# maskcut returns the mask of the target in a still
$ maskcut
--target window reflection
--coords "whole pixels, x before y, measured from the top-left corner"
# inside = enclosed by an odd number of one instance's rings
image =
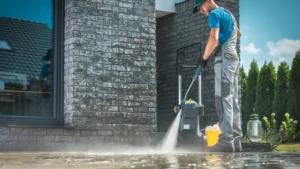
[[[0,116],[28,116],[49,117],[53,117],[53,69],[54,65],[53,48],[53,9],[52,0],[2,0],[0,7]]]
[[[0,49],[5,50],[11,50],[11,48],[7,42],[8,41],[2,40],[0,40]]]

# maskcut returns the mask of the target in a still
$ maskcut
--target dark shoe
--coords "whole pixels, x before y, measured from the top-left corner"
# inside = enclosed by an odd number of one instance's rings
[[[219,142],[214,146],[212,147],[205,147],[205,151],[208,152],[234,152],[235,150],[235,148],[233,144],[223,144]]]
[[[235,139],[234,141],[235,151],[238,152],[242,152],[242,146],[241,139]]]

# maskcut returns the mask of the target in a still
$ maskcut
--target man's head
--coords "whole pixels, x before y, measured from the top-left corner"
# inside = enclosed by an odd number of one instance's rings
[[[46,54],[42,59],[42,61],[50,61],[54,58],[53,49],[49,49]]]
[[[208,16],[210,12],[211,11],[216,8],[216,4],[215,4],[214,0],[195,0],[195,5],[193,11],[195,13],[199,11],[205,15]]]

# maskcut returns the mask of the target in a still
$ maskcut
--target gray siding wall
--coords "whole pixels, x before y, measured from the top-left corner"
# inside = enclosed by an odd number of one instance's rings
[[[176,13],[157,19],[157,59],[158,81],[158,130],[163,132],[167,130],[175,116],[173,108],[178,103],[177,90],[176,61],[178,56],[178,63],[184,59],[184,64],[195,64],[197,60],[197,57],[202,57],[209,34],[209,30],[207,17],[199,13],[195,14],[192,13],[194,2],[194,0],[187,0],[176,5]],[[207,68],[204,69],[202,77],[202,103],[205,107],[205,115],[201,120],[201,128],[208,124],[212,124],[218,121],[215,109],[214,94],[214,73],[213,62],[214,58],[210,56],[210,61]],[[238,22],[239,20],[239,0],[219,0],[215,2],[220,6],[222,6],[230,10],[235,16]],[[183,90],[182,94],[184,95],[186,90],[192,79],[195,69],[190,69],[183,72]],[[197,89],[197,83],[195,83],[188,98],[191,98],[198,102]],[[180,48],[187,47],[184,49]]]

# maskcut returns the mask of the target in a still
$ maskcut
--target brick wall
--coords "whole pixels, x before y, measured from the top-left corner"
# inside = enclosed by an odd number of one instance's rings
[[[176,58],[185,58],[185,64],[194,64],[198,57],[202,57],[209,34],[207,18],[201,14],[193,14],[192,9],[194,4],[194,0],[187,0],[176,5],[176,13],[157,19],[157,58],[158,84],[158,131],[166,131],[170,125],[175,116],[173,108],[178,103],[177,94]],[[202,102],[205,107],[205,115],[201,120],[201,127],[217,122],[217,116],[215,111],[214,92],[214,80],[213,57],[210,57],[210,61],[207,68],[203,71],[202,84]],[[239,0],[221,0],[217,1],[217,4],[231,10],[239,22]],[[188,69],[183,74],[183,90],[182,94],[184,95],[187,88],[190,83],[195,70],[196,69]],[[194,100],[198,101],[197,96],[197,83],[195,83],[189,95]]]
[[[117,152],[121,150],[125,151],[130,150],[135,147],[144,147],[156,145],[159,140],[164,136],[161,134],[154,132],[130,131],[126,132],[126,131],[121,132],[116,130],[81,129],[67,128],[55,128],[47,127],[43,128],[39,127],[0,127],[0,151],[71,151],[82,151],[86,152],[93,151],[100,151],[104,152],[111,151]]]
[[[98,129],[119,131],[123,133],[134,131],[149,132],[157,131],[156,111],[156,65],[155,4],[155,0],[66,0],[65,11],[65,102],[65,126],[83,129]]]

